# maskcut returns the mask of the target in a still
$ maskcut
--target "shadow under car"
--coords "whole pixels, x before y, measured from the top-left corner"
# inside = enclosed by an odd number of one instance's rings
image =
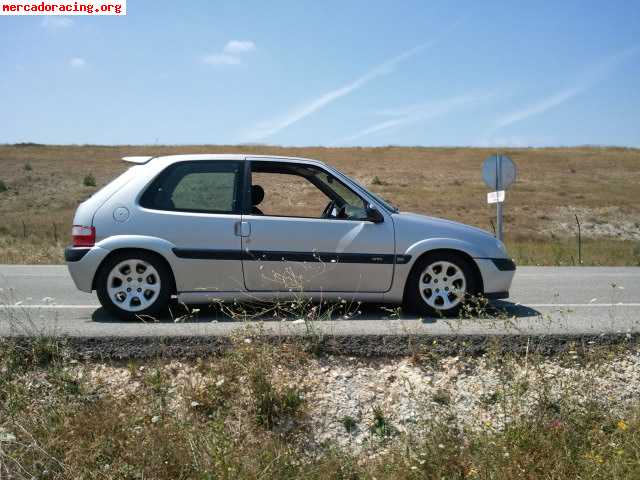
[[[188,307],[176,303],[170,306],[170,313],[159,317],[141,317],[136,321],[144,323],[200,323],[223,322],[258,321],[292,321],[306,317],[315,320],[331,320],[335,321],[346,320],[354,321],[363,320],[414,320],[421,319],[423,323],[434,323],[440,320],[451,319],[446,317],[430,317],[408,314],[402,311],[397,305],[363,304],[341,311],[316,312],[309,316],[300,312],[276,312],[261,310],[259,306],[253,306],[247,311],[231,312],[217,304]],[[477,317],[472,310],[460,318],[472,319],[495,318],[505,317],[518,318],[536,317],[542,314],[538,311],[525,305],[502,300],[496,300],[483,307],[481,311],[477,312]],[[123,320],[101,307],[92,313],[92,321],[102,323],[131,323],[131,320]]]

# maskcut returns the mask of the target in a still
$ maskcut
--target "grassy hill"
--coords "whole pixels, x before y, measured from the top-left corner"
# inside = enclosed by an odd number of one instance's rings
[[[301,156],[322,160],[345,172],[404,210],[448,218],[491,230],[494,208],[486,204],[487,188],[482,181],[480,172],[482,161],[495,150],[478,148],[433,148],[411,147],[351,148],[242,146],[51,146],[23,144],[0,146],[0,263],[62,263],[62,249],[68,242],[73,213],[78,203],[128,167],[120,158],[125,155],[161,155],[183,153],[216,153],[225,152]],[[500,150],[515,161],[519,169],[518,182],[507,192],[505,236],[512,254],[520,264],[577,264],[576,227],[575,214],[581,220],[583,231],[583,263],[603,265],[640,265],[640,149],[578,147],[574,148],[537,148]]]

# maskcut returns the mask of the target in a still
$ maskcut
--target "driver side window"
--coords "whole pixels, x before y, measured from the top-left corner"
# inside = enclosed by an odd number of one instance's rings
[[[270,161],[251,161],[252,214],[259,215],[311,218],[325,218],[362,220],[366,219],[366,202],[348,187],[323,169],[310,165],[291,163],[282,163]]]
[[[330,200],[326,195],[306,179],[298,175],[283,173],[252,172],[252,185],[259,185],[264,190],[264,198],[256,207],[263,215],[295,217],[320,218],[325,207]]]

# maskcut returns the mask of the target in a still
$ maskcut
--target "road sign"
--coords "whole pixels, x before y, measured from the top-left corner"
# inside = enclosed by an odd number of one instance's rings
[[[505,190],[516,181],[516,167],[512,160],[508,157],[498,153],[487,158],[484,162],[482,168],[482,175],[485,182],[492,190],[487,196],[487,203],[496,203],[496,215],[497,221],[496,236],[501,242],[503,238],[503,204],[505,197]]]
[[[500,203],[504,202],[505,198],[505,190],[500,190],[502,191],[490,192],[487,195],[487,203],[490,204],[496,203]]]
[[[483,162],[482,172],[483,178],[488,187],[496,191],[507,189],[516,179],[516,166],[510,158],[504,155],[500,155],[496,154],[489,157]]]

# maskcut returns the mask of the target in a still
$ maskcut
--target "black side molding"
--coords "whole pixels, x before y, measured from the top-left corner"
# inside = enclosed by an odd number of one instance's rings
[[[503,271],[515,271],[516,269],[516,264],[511,259],[499,258],[493,258],[489,259],[491,260],[498,269],[498,270]]]
[[[368,264],[372,263],[377,264],[390,264],[394,263],[395,255],[389,254],[348,253],[314,252],[296,252],[274,251],[252,251],[245,251],[244,260],[267,261],[317,262],[322,263],[351,263]]]
[[[75,262],[81,260],[89,251],[91,247],[66,247],[64,253],[64,257],[66,262]]]
[[[411,255],[405,255],[399,254],[401,255],[396,255],[396,263],[399,264],[408,264],[411,259]]]
[[[225,250],[203,249],[191,249],[173,248],[172,250],[175,255],[180,258],[193,259],[220,260],[242,260],[242,252],[239,250]]]
[[[191,259],[224,260],[267,261],[315,262],[336,263],[375,264],[406,264],[411,259],[410,255],[377,254],[357,253],[300,252],[237,250],[192,249],[172,248],[173,252],[177,257]]]

